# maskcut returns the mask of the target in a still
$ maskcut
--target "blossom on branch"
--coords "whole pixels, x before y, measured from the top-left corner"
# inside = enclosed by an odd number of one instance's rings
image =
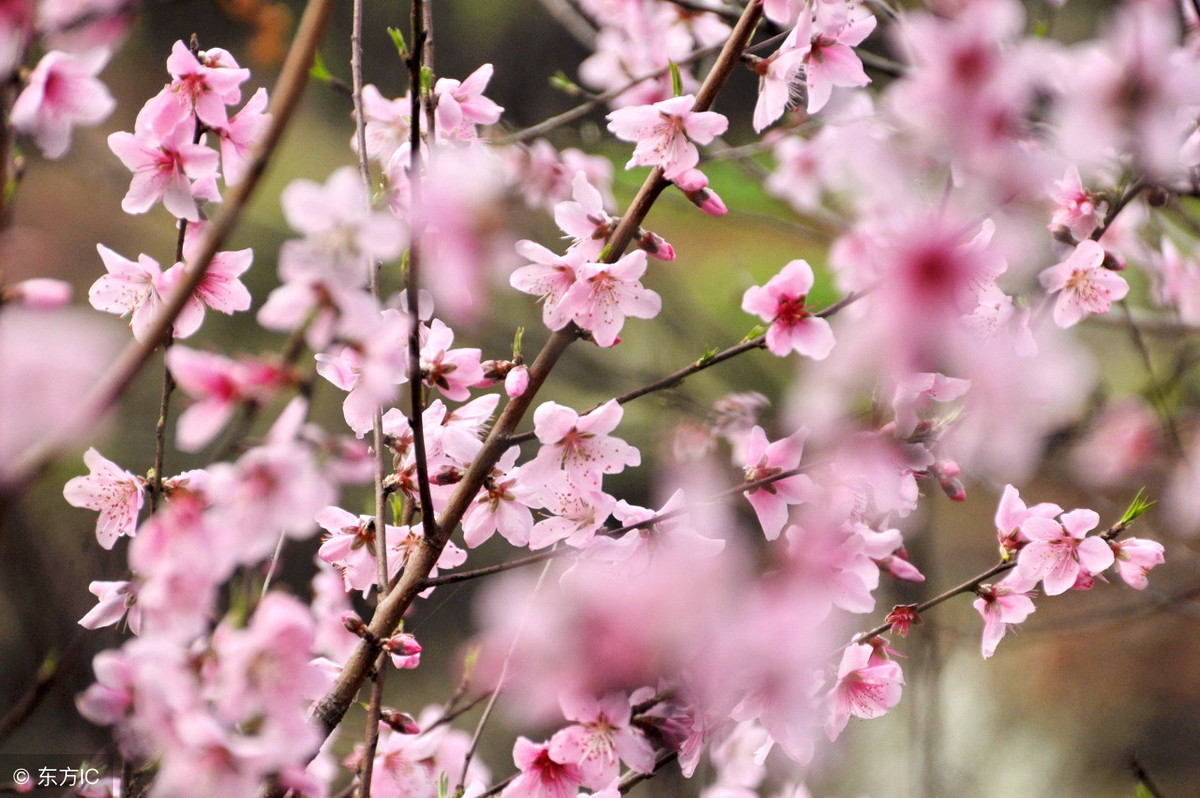
[[[1121,276],[1103,266],[1106,256],[1104,248],[1096,241],[1088,239],[1079,243],[1067,259],[1043,271],[1039,277],[1041,284],[1047,291],[1058,294],[1054,310],[1054,321],[1059,327],[1067,328],[1076,324],[1088,313],[1102,314],[1108,312],[1112,303],[1123,299],[1129,291],[1129,285]]]
[[[105,67],[109,53],[103,50],[77,55],[54,50],[44,55],[29,76],[26,86],[11,107],[11,123],[16,130],[33,136],[46,158],[55,159],[65,154],[70,146],[72,128],[77,125],[95,125],[107,118],[117,104],[104,84],[95,77]]]
[[[681,173],[699,164],[699,153],[694,143],[707,144],[727,130],[728,120],[722,114],[709,111],[692,111],[695,100],[694,95],[683,95],[647,105],[619,109],[610,113],[608,129],[620,139],[636,143],[633,156],[626,166],[627,170],[636,166],[661,166],[665,179],[672,180]]]
[[[144,480],[121,468],[103,456],[95,448],[89,448],[84,455],[84,461],[89,469],[90,474],[71,479],[64,488],[64,498],[73,506],[100,511],[96,529],[97,538],[103,548],[111,549],[120,536],[134,536],[138,515],[143,505],[145,485]]]
[[[766,347],[774,354],[782,357],[793,351],[817,360],[824,360],[832,350],[834,341],[832,329],[826,320],[815,316],[806,306],[807,296],[814,283],[814,274],[805,260],[792,260],[764,286],[753,286],[744,293],[742,308],[745,312],[758,315],[762,320],[770,323],[766,336]]]
[[[837,681],[828,696],[829,706],[825,730],[830,740],[836,740],[846,726],[850,716],[870,719],[882,716],[899,702],[904,684],[903,674],[898,662],[881,657],[873,644],[855,643],[846,648],[838,669]]]

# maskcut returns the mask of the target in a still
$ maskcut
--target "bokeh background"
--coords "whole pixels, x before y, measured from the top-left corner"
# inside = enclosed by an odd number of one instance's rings
[[[815,796],[1131,796],[1138,793],[1130,762],[1140,762],[1166,796],[1200,795],[1200,577],[1190,536],[1158,527],[1152,510],[1136,533],[1166,542],[1168,559],[1143,594],[1116,584],[1039,603],[1039,612],[986,663],[978,655],[980,620],[963,597],[931,613],[898,647],[908,681],[902,704],[884,719],[852,723],[835,750],[818,758],[809,782]],[[80,314],[119,345],[129,337],[123,322],[87,307],[86,290],[103,272],[97,241],[131,258],[140,252],[170,263],[176,232],[163,211],[132,218],[119,210],[129,176],[104,142],[108,132],[131,129],[138,108],[168,80],[164,64],[173,42],[195,34],[203,47],[223,46],[254,71],[252,86],[270,86],[298,4],[147,2],[102,77],[119,101],[117,112],[97,129],[77,131],[72,151],[60,162],[45,162],[29,147],[11,226],[0,241],[6,280],[48,275],[72,282]],[[0,537],[0,716],[23,718],[0,739],[0,752],[93,755],[109,746],[109,733],[78,718],[73,697],[91,682],[91,655],[122,640],[119,631],[84,631],[75,623],[92,605],[89,581],[124,578],[123,547],[105,553],[94,543],[94,514],[66,506],[61,486],[84,469],[79,456],[68,456],[20,499],[5,499]],[[706,218],[675,193],[664,196],[646,225],[675,245],[678,261],[654,266],[649,284],[666,299],[660,320],[628,324],[616,351],[576,346],[548,385],[544,396],[580,408],[675,370],[710,348],[733,345],[753,324],[738,308],[745,287],[761,283],[791,259],[805,257],[820,269],[827,238],[761,190],[755,168],[723,159],[706,168],[732,212],[721,220]],[[483,62],[497,67],[487,94],[506,108],[505,125],[518,129],[573,106],[575,101],[548,83],[558,69],[572,76],[586,52],[537,1],[457,2],[435,2],[436,73],[462,79]],[[352,163],[350,98],[330,85],[314,84],[230,248],[254,247],[256,263],[246,280],[259,307],[274,284],[277,247],[290,235],[279,208],[279,191],[294,178],[323,181],[334,168]],[[637,504],[652,505],[660,489],[646,476],[671,455],[663,432],[704,418],[714,400],[731,391],[759,391],[782,408],[804,367],[758,351],[630,406],[621,433],[643,449],[649,466],[613,479],[613,492]],[[918,602],[986,568],[996,558],[991,518],[1001,486],[970,483],[964,505],[933,495],[905,525],[911,557],[928,575],[927,583],[884,589],[870,627],[894,603]],[[426,646],[422,667],[390,678],[388,704],[413,712],[449,697],[473,623],[474,584],[437,591],[411,627]],[[1153,497],[1164,476],[1152,465],[1124,484],[1099,492],[1082,490],[1071,456],[1075,430],[1064,430],[1036,482],[1020,487],[1028,500],[1096,508],[1109,523],[1143,484]],[[148,368],[117,412],[87,440],[124,467],[143,474],[151,460],[161,364]],[[482,347],[486,358],[506,356],[516,325],[526,326],[525,351],[531,354],[545,337],[538,308],[525,296],[497,289],[479,326],[459,332],[459,344]],[[384,29],[408,26],[405,5],[370,2],[365,26],[366,78],[388,96],[402,95],[406,76]],[[1112,396],[1145,391],[1148,381],[1124,329],[1098,324],[1085,332]],[[554,143],[608,156],[616,163],[618,204],[628,200],[647,170],[621,171],[629,150],[605,139],[602,111],[551,137]],[[210,313],[195,343],[226,352],[272,351],[283,341],[255,327],[252,314],[231,318]],[[747,142],[756,81],[748,72],[736,75],[717,107],[733,119],[728,143]],[[349,3],[335,17],[321,51],[330,73],[349,78]],[[553,246],[557,233],[549,217],[512,202],[506,210],[515,234]],[[502,712],[484,737],[483,756],[498,777],[509,773],[511,736]],[[305,596],[316,536],[290,551],[282,580]],[[634,796],[694,795],[697,785],[668,774],[635,788]],[[340,428],[340,393],[318,381],[315,418]],[[1094,9],[1072,2],[1056,30],[1084,36]],[[1163,360],[1196,341],[1151,339],[1151,355]],[[203,463],[201,459],[170,453],[168,474]],[[493,540],[472,562],[503,559],[507,552]],[[836,299],[828,279],[818,276],[817,305]],[[366,494],[351,492],[341,505],[365,511]],[[778,430],[783,411],[767,409],[763,423]],[[511,262],[496,268],[501,286]],[[867,48],[887,52],[876,36]],[[728,485],[741,478],[729,465]],[[39,668],[49,678],[36,690]]]

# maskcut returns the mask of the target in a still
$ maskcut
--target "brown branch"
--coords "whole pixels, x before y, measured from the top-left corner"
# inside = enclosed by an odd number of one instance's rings
[[[531,366],[529,385],[524,393],[508,402],[436,523],[431,523],[420,546],[409,559],[395,587],[382,599],[371,621],[370,630],[378,636],[385,637],[391,633],[423,587],[424,580],[435,565],[448,539],[500,457],[508,448],[508,437],[520,422],[548,375],[577,334],[577,327],[570,326],[553,333]],[[363,643],[355,649],[333,686],[317,704],[314,714],[327,733],[340,723],[369,672],[372,657],[369,646]],[[697,96],[696,110],[706,110],[736,64],[738,56],[750,37],[761,15],[761,5],[753,2],[746,10]],[[612,240],[609,263],[619,258],[665,184],[657,167],[647,179],[633,204],[625,214]],[[422,440],[413,430],[415,441]]]
[[[695,511],[706,505],[804,473],[805,468],[795,468],[727,488],[711,496],[704,502],[657,514],[647,519],[610,530],[604,530],[597,533],[607,537],[617,537],[631,531],[650,527],[663,522]],[[542,562],[570,553],[578,554],[580,550],[567,547],[560,547],[517,559],[475,569],[426,579],[422,587],[428,588],[467,581]]]
[[[190,269],[164,302],[145,341],[131,343],[91,391],[81,399],[78,409],[19,455],[4,475],[6,487],[18,490],[34,478],[64,449],[77,445],[126,391],[157,349],[171,334],[173,323],[205,275],[213,257],[233,232],[272,158],[307,82],[314,55],[335,0],[310,0],[300,21],[297,32],[273,91],[269,110],[271,118],[262,138],[252,150],[243,180],[232,188],[206,231]]]
[[[504,145],[524,142],[542,135],[584,117],[594,109],[623,94],[639,83],[661,77],[669,72],[670,67],[666,66],[630,79],[627,83],[591,97],[577,106],[529,127],[492,140],[495,145]],[[720,48],[713,46],[699,48],[678,61],[673,62],[677,65],[685,65],[718,52]]]
[[[981,573],[950,589],[926,601],[916,605],[913,609],[918,616],[930,609],[958,595],[974,591],[988,580],[1015,567],[1018,561],[1015,556],[1007,561],[999,562]],[[887,632],[893,624],[885,622],[875,627],[855,636],[851,642],[865,642]],[[1110,541],[1126,530],[1129,525],[1118,521],[1098,536],[1106,541]],[[842,646],[835,653],[842,651],[847,646]]]
[[[633,400],[657,391],[678,387],[685,379],[696,373],[750,351],[765,348],[765,334],[744,341],[713,355],[700,358],[695,362],[664,377],[614,398],[617,403],[623,405]],[[852,293],[821,311],[812,315],[823,319],[833,315],[862,296],[862,292]],[[534,439],[535,433],[531,431],[510,436],[509,445],[517,445]],[[600,402],[581,415],[595,411],[608,402]]]

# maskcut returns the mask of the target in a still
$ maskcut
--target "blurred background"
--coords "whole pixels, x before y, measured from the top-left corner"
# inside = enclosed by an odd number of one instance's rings
[[[1116,583],[1049,601],[985,663],[979,656],[980,620],[965,597],[942,606],[896,645],[909,681],[901,705],[882,720],[853,722],[834,751],[818,757],[809,784],[814,796],[1131,796],[1137,794],[1130,762],[1141,763],[1165,796],[1196,795],[1200,777],[1200,583],[1192,538],[1157,527],[1153,509],[1134,533],[1166,543],[1167,559],[1143,594]],[[87,289],[104,271],[95,248],[98,241],[131,259],[143,251],[166,265],[171,262],[176,229],[163,210],[132,218],[119,210],[130,177],[104,141],[111,131],[131,130],[138,108],[168,80],[164,62],[174,41],[196,35],[202,48],[223,47],[254,72],[247,89],[271,86],[299,4],[175,0],[146,3],[121,48],[101,76],[119,102],[116,112],[97,129],[76,131],[72,149],[62,161],[47,162],[30,146],[10,228],[0,241],[7,282],[42,275],[72,282],[80,316],[119,347],[129,338],[124,322],[87,306]],[[92,580],[125,578],[123,542],[110,553],[95,546],[95,514],[66,505],[61,486],[85,470],[78,456],[64,458],[23,497],[5,502],[0,530],[0,717],[0,752],[92,755],[105,749],[111,735],[79,718],[73,697],[92,682],[91,657],[124,639],[116,630],[85,631],[75,622],[94,605],[86,586]],[[548,384],[544,396],[581,409],[680,368],[710,349],[739,342],[754,324],[739,308],[743,290],[768,279],[790,260],[805,257],[819,269],[829,240],[761,190],[755,169],[726,160],[705,167],[731,212],[721,219],[706,218],[676,193],[665,194],[646,225],[675,246],[678,261],[653,265],[646,284],[664,296],[664,314],[654,323],[627,323],[618,351],[576,346]],[[557,70],[573,77],[585,51],[536,0],[435,4],[436,74],[462,80],[483,62],[496,65],[487,95],[506,108],[503,124],[517,130],[575,105],[548,81]],[[253,247],[256,263],[245,279],[259,308],[274,285],[277,248],[291,234],[279,210],[279,191],[294,178],[324,181],[336,167],[352,164],[350,98],[332,86],[314,83],[229,249]],[[680,388],[630,404],[620,434],[643,449],[645,466],[612,479],[611,492],[636,504],[654,507],[662,490],[645,479],[671,457],[668,430],[705,420],[714,401],[732,391],[759,391],[781,408],[804,365],[758,351],[698,375]],[[970,484],[963,505],[932,495],[905,524],[910,556],[929,581],[881,589],[876,614],[862,619],[864,629],[877,623],[892,603],[918,602],[985,569],[996,560],[992,515],[1002,486]],[[425,646],[421,668],[391,677],[387,703],[413,713],[450,696],[472,626],[473,583],[438,590],[410,626]],[[1096,508],[1107,525],[1144,484],[1153,498],[1165,475],[1153,460],[1112,487],[1088,491],[1076,477],[1079,430],[1064,430],[1035,484],[1020,486],[1027,501]],[[123,467],[143,474],[151,463],[162,365],[157,362],[145,371],[118,411],[87,441]],[[524,325],[527,356],[546,338],[538,307],[526,296],[497,289],[479,326],[460,330],[457,345],[481,347],[485,358],[507,357],[516,325]],[[406,6],[367,4],[365,77],[388,98],[403,95],[407,76],[384,29],[407,26]],[[615,161],[617,206],[624,207],[647,170],[622,171],[629,149],[603,137],[603,110],[550,136],[556,147],[575,146]],[[1086,333],[1114,395],[1138,392],[1147,382],[1124,329],[1098,325]],[[192,344],[232,354],[277,351],[284,340],[255,326],[252,313],[231,317],[210,313]],[[732,119],[729,144],[747,142],[757,80],[747,70],[736,75],[717,106]],[[320,53],[332,75],[349,81],[349,4],[335,15]],[[555,247],[558,233],[549,216],[514,202],[505,210],[514,235]],[[512,736],[502,713],[484,736],[483,756],[498,779],[510,773]],[[317,536],[289,551],[282,582],[306,598]],[[704,766],[693,783],[668,773],[634,789],[638,796],[693,795],[704,781]],[[318,380],[313,417],[331,429],[341,429],[340,392]],[[510,556],[495,539],[472,556],[474,566]],[[171,451],[166,469],[170,475],[206,461]],[[828,277],[819,274],[813,305],[836,299]],[[353,512],[367,511],[367,494],[351,491],[340,504]],[[1195,343],[1153,339],[1148,344],[1155,355]],[[766,409],[762,423],[781,437],[781,411]],[[721,450],[727,485],[742,478]],[[1082,33],[1089,10],[1069,11]]]

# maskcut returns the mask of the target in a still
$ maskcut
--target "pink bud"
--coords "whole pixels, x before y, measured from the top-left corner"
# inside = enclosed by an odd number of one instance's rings
[[[675,252],[672,246],[662,238],[653,232],[639,230],[637,241],[637,246],[645,251],[651,256],[663,261],[671,261],[675,259]]]
[[[723,216],[729,211],[721,198],[714,192],[708,189],[704,189],[694,194],[688,195],[688,199],[698,206],[701,210],[710,215],[717,216]]]
[[[395,731],[402,734],[413,735],[420,733],[421,730],[415,719],[407,713],[394,710],[384,710],[381,714],[381,720]]]
[[[387,640],[385,647],[389,653],[400,654],[407,656],[418,654],[422,651],[422,647],[413,635],[406,633],[398,633]]]
[[[5,302],[12,301],[33,309],[44,310],[54,309],[68,303],[71,299],[72,289],[69,283],[61,280],[46,278],[33,278],[12,285],[4,289],[3,298]]]
[[[367,633],[367,628],[361,617],[352,611],[347,611],[341,615],[341,621],[343,626],[352,633],[361,636]]]
[[[505,392],[509,398],[515,398],[521,396],[527,389],[529,382],[529,375],[528,368],[522,364],[511,369],[505,378]]]

